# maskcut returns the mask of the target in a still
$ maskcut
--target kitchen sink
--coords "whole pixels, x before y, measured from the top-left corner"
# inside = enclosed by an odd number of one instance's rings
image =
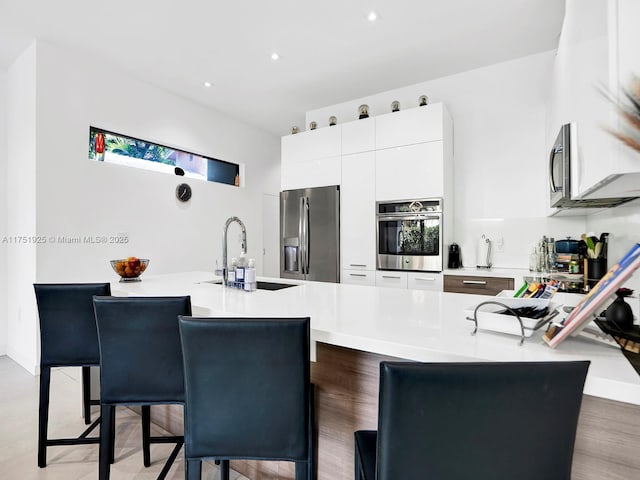
[[[295,284],[291,284],[271,282],[261,281],[257,281],[257,289],[262,290],[267,290],[274,291],[296,286]],[[199,282],[202,283],[207,283],[221,285],[223,280],[210,280],[206,281]]]

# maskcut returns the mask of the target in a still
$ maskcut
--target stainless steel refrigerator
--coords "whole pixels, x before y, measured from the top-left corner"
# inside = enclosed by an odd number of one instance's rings
[[[280,277],[285,278],[339,283],[339,186],[330,186],[304,189],[283,191],[280,196]]]

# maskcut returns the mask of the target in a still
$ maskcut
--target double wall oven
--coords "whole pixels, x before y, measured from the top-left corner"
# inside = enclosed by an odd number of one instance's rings
[[[386,202],[377,202],[377,269],[384,270],[431,271],[436,272],[442,271],[442,199],[422,199],[417,200]]]

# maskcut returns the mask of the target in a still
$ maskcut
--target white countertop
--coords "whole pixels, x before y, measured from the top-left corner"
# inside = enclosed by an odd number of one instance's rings
[[[194,316],[309,316],[311,320],[311,340],[329,344],[410,360],[430,362],[479,361],[537,361],[592,360],[584,391],[588,395],[640,405],[640,377],[619,350],[587,338],[570,338],[553,350],[542,341],[542,329],[525,340],[524,346],[518,346],[518,337],[481,330],[472,337],[473,322],[466,320],[463,310],[491,297],[463,294],[383,288],[316,282],[299,282],[282,279],[258,278],[281,283],[301,283],[296,287],[273,291],[246,292],[200,281],[214,279],[213,275],[204,271],[144,277],[141,283],[112,283],[113,295],[191,295]]]

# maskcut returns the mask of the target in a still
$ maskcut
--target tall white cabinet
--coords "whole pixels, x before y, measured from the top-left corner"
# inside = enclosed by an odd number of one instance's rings
[[[547,145],[550,149],[562,123],[576,122],[577,128],[579,155],[571,160],[571,171],[572,193],[574,198],[603,198],[640,195],[640,155],[623,146],[608,133],[606,129],[619,130],[624,128],[614,104],[601,92],[602,88],[614,99],[621,99],[621,89],[629,84],[632,73],[640,76],[640,30],[637,25],[640,14],[640,2],[636,0],[567,0],[565,18],[555,61],[547,138]]]
[[[282,138],[282,190],[330,185],[340,185],[341,282],[354,284],[434,290],[442,290],[442,275],[437,273],[403,272],[376,272],[376,201],[385,201],[434,198],[443,198],[443,245],[448,245],[452,237],[453,195],[452,173],[453,169],[453,135],[451,118],[442,103],[387,114],[288,136]]]

